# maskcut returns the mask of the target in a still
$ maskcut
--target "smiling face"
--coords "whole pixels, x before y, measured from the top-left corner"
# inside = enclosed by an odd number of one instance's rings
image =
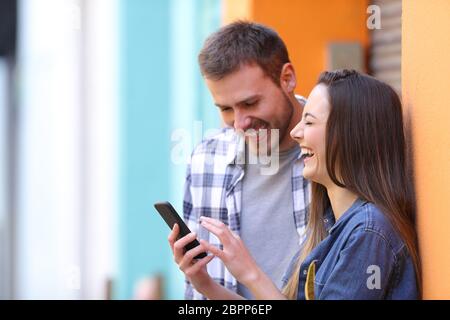
[[[327,86],[320,84],[314,88],[309,96],[303,111],[302,119],[291,132],[291,136],[301,147],[304,164],[303,176],[308,179],[326,186],[331,181],[326,168],[326,127],[329,114],[331,109],[328,97]]]
[[[254,64],[240,66],[238,70],[230,74],[219,80],[205,79],[214,101],[220,112],[223,121],[228,127],[232,127],[238,130],[246,131],[253,128],[257,133],[257,140],[261,141],[266,139],[266,131],[268,142],[268,150],[275,141],[270,141],[270,129],[279,129],[279,145],[281,150],[292,146],[292,141],[289,136],[290,129],[294,126],[295,122],[291,123],[293,116],[293,106],[288,97],[288,94],[292,94],[295,87],[295,76],[290,65],[283,69],[281,79],[281,86],[277,86],[270,77],[266,76],[261,68]],[[283,83],[283,77],[288,79]],[[259,132],[260,129],[268,129],[264,130]]]

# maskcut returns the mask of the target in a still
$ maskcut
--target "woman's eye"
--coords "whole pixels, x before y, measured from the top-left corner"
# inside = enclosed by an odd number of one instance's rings
[[[312,123],[310,122],[305,122],[305,125],[310,126],[308,125],[312,125]]]

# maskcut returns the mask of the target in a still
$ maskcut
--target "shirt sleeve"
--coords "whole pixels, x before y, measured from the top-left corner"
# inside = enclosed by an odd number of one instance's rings
[[[194,298],[193,290],[194,290],[192,285],[186,278],[185,280],[185,288],[184,299],[187,300],[193,300]]]
[[[184,188],[183,209],[183,216],[186,223],[191,220],[192,216],[192,209],[193,207],[192,202],[191,189],[190,191],[191,185],[191,174],[190,165],[187,166]],[[187,300],[194,300],[194,289],[191,283],[185,277],[185,287],[184,298]]]
[[[392,283],[396,261],[396,257],[394,252],[386,239],[380,234],[375,231],[360,229],[356,229],[349,238],[347,244],[340,253],[338,261],[325,283],[321,283],[320,278],[316,278],[316,286],[322,286],[318,299],[330,299],[343,300],[347,299],[368,300],[384,299],[389,291],[389,285]]]
[[[192,210],[193,208],[191,190],[191,167],[189,164],[187,167],[184,186],[183,208],[183,215],[185,222],[188,222],[192,217]]]

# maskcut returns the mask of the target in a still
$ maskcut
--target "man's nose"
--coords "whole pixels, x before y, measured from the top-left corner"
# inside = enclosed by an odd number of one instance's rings
[[[251,118],[246,114],[241,112],[235,111],[234,117],[235,115],[234,124],[234,128],[237,130],[241,130],[245,131],[250,128],[251,124]]]

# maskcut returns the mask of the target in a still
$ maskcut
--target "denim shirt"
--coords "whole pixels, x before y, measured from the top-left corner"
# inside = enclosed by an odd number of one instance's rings
[[[315,299],[418,299],[415,268],[406,246],[398,233],[385,215],[372,203],[357,199],[335,224],[334,215],[330,207],[324,216],[324,221],[328,236],[309,254],[301,265],[297,298],[301,300],[305,299],[305,286],[309,266],[314,260],[315,264],[314,295]],[[300,251],[294,257],[285,275],[284,281],[285,285],[298,265],[298,259]]]

